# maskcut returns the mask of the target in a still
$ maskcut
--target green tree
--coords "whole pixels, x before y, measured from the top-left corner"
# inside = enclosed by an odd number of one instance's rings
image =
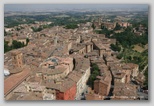
[[[40,26],[41,27],[36,28],[32,27],[31,28],[34,32],[38,32],[44,29]]]
[[[26,38],[26,44],[27,46],[29,42],[29,38]]]
[[[17,49],[23,47],[24,47],[24,43],[19,42],[15,40],[13,40],[12,45],[12,49]]]
[[[122,54],[118,54],[117,57],[119,59],[120,59],[124,56]]]
[[[92,67],[91,74],[88,80],[87,84],[92,87],[93,90],[94,85],[94,81],[95,81],[97,76],[101,74],[100,73],[99,68],[97,64],[94,63],[90,66]]]
[[[72,23],[67,25],[64,27],[67,29],[73,29],[78,28],[77,24]]]
[[[93,22],[92,24],[92,28],[95,29],[95,26]]]
[[[116,28],[115,26],[114,30],[120,30],[121,28],[121,27],[117,22],[116,24]]]
[[[9,46],[7,41],[4,40],[4,53],[5,53],[11,50],[10,46]]]
[[[92,64],[92,69],[98,71],[99,69],[98,65],[95,63]]]
[[[110,46],[113,51],[118,51],[118,52],[122,49],[116,45],[112,44]]]

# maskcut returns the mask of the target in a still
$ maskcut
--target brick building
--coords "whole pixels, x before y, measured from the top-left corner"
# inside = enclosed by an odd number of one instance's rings
[[[39,65],[42,67],[40,67],[38,72],[36,74],[37,77],[40,77],[44,80],[59,79],[64,78],[72,71],[74,66],[73,63],[73,58],[65,58],[53,56],[54,57],[51,57],[46,60],[42,63]]]
[[[110,90],[112,77],[111,76],[110,72],[106,70],[102,73],[101,71],[102,76],[97,76],[97,80],[94,81],[94,93],[98,94],[102,96],[108,96]]]
[[[56,91],[56,100],[75,100],[77,86],[76,88],[76,82],[75,82],[72,80],[68,78],[65,79],[60,81],[53,81],[47,80],[49,81],[44,81],[43,80],[42,85],[46,86],[46,88],[51,89]]]
[[[137,89],[137,86],[136,86],[132,84],[117,83],[114,84],[113,96],[111,97],[112,99],[110,100],[136,100],[137,98],[137,91],[136,93]]]
[[[12,63],[14,67],[20,67],[20,69],[23,65],[23,58],[22,54],[23,56],[22,52],[16,50],[11,52],[12,58]]]

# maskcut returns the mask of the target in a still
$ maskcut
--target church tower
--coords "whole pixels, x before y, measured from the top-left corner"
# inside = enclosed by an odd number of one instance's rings
[[[11,52],[12,62],[13,66],[16,67],[20,68],[23,67],[23,56],[22,52],[16,50]]]

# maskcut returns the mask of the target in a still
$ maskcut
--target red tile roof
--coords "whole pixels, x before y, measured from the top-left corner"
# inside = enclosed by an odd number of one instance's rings
[[[6,96],[8,94],[14,89],[21,83],[24,81],[22,80],[24,80],[29,76],[29,72],[30,70],[27,66],[24,70],[23,68],[23,71],[19,73],[15,74],[14,74],[10,76],[4,80],[4,95]]]

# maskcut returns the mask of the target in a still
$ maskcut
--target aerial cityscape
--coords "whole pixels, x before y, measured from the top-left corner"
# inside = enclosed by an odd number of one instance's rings
[[[148,100],[148,25],[148,20],[149,10],[148,5],[142,4],[66,4],[5,4],[4,7],[4,99],[8,101],[19,100]]]

